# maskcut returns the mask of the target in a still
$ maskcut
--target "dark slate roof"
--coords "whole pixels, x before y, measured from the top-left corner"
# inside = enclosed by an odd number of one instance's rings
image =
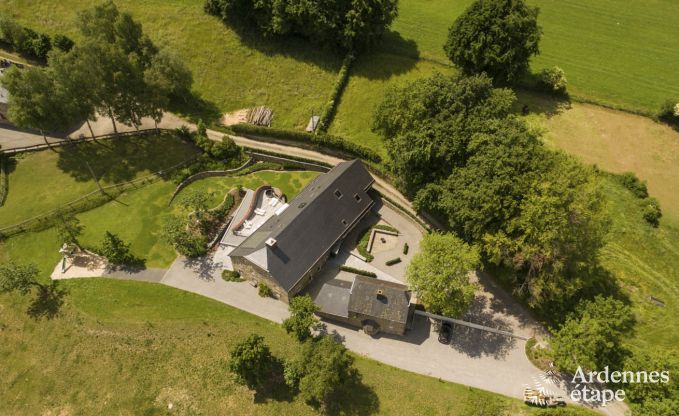
[[[357,275],[352,286],[348,309],[350,313],[356,313],[372,317],[379,318],[394,322],[406,323],[408,317],[410,298],[410,292],[407,286],[387,281]],[[378,295],[380,289],[382,293]]]
[[[231,253],[232,257],[240,256],[248,258],[264,269],[286,290],[291,290],[299,280],[314,264],[324,254],[342,237],[346,234],[372,205],[374,201],[367,193],[374,180],[359,159],[338,164],[328,172],[317,177],[290,202],[288,208],[278,215],[273,216],[251,235]],[[276,242],[273,248],[265,243],[272,237]]]
[[[314,303],[320,308],[319,312],[324,314],[347,318],[348,316],[348,308],[351,285],[349,282],[332,282],[325,283],[314,299]]]

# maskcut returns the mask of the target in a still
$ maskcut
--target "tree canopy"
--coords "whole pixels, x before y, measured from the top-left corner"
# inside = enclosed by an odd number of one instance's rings
[[[311,331],[318,328],[320,323],[314,314],[319,310],[318,306],[314,303],[312,298],[308,295],[294,297],[289,303],[290,317],[283,322],[283,326],[287,333],[292,334],[298,341],[303,342],[312,337]]]
[[[602,191],[595,171],[560,153],[546,149],[537,132],[510,112],[516,98],[510,90],[494,88],[491,79],[484,74],[465,77],[448,77],[438,74],[389,91],[376,111],[373,128],[383,136],[390,156],[390,168],[401,188],[414,199],[414,207],[436,217],[466,242],[477,245],[485,262],[504,266],[513,271],[516,288],[533,306],[565,303],[590,283],[597,262],[596,256],[604,241],[609,225]]]
[[[530,57],[539,54],[539,43],[542,29],[537,25],[538,8],[525,5],[524,0],[475,0],[463,14],[459,16],[450,29],[444,49],[450,60],[468,74],[485,72],[497,82],[504,83],[516,81],[528,70]]]
[[[397,0],[357,0],[337,1],[325,0],[312,2],[304,0],[207,0],[204,9],[208,13],[227,19],[237,15],[256,25],[264,35],[300,35],[322,45],[332,45],[348,50],[374,45],[397,16]]]
[[[233,373],[237,381],[252,389],[260,388],[267,381],[270,376],[275,359],[261,336],[252,334],[234,346],[230,352],[230,357],[228,365],[229,370]]]
[[[594,300],[581,301],[555,334],[552,340],[552,346],[555,364],[560,368],[573,373],[580,366],[585,371],[596,371],[603,370],[607,365],[612,369],[621,368],[625,352],[622,346],[622,336],[630,331],[635,320],[630,307],[620,301],[610,297],[597,296]]]
[[[78,27],[83,37],[79,43],[66,52],[55,50],[48,55],[48,68],[11,69],[3,79],[3,84],[10,94],[9,117],[16,125],[50,131],[72,127],[77,122],[94,119],[97,113],[107,115],[112,119],[114,130],[117,131],[115,120],[131,126],[140,126],[142,117],[151,117],[158,122],[172,99],[188,93],[192,82],[191,74],[182,63],[167,52],[159,50],[143,32],[141,24],[137,22],[127,13],[120,13],[113,2],[109,1],[78,13]]]
[[[473,300],[476,287],[469,279],[469,273],[474,271],[480,267],[480,258],[478,249],[467,244],[452,234],[428,234],[421,242],[421,252],[415,255],[407,269],[406,274],[407,281],[430,312],[450,316],[458,316],[465,312]]]
[[[317,340],[304,344],[302,359],[299,365],[302,375],[299,381],[300,397],[313,406],[328,411],[341,394],[347,391],[351,385],[356,383],[360,377],[359,373],[353,366],[354,358],[348,354],[346,347],[329,336],[324,336]]]

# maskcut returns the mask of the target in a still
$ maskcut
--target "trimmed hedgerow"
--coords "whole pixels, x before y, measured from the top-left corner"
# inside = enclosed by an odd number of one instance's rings
[[[393,259],[392,259],[385,262],[386,265],[389,266],[397,264],[401,262],[402,261],[400,257],[398,257]]]
[[[317,133],[326,133],[334,118],[340,99],[348,81],[351,67],[354,60],[354,56],[353,53],[348,53],[344,59],[332,92],[330,100],[327,104],[323,114],[321,115],[317,129]]]
[[[378,276],[373,272],[368,271],[344,265],[342,265],[341,267],[340,265],[340,270],[368,277],[375,278]]]
[[[409,250],[409,246],[407,242],[405,244],[404,242],[403,250],[403,254],[406,255],[408,254]]]
[[[247,136],[256,136],[276,138],[281,139],[310,144],[320,149],[324,148],[338,151],[363,159],[377,163],[381,163],[381,156],[376,152],[371,149],[365,147],[348,141],[340,137],[323,133],[314,134],[298,131],[258,126],[247,124],[237,124],[230,127],[235,133]]]

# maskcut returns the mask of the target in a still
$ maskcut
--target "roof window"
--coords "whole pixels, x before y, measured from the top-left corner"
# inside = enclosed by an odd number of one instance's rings
[[[338,190],[340,189],[336,189],[334,193],[334,194],[339,200],[342,196],[342,193]]]

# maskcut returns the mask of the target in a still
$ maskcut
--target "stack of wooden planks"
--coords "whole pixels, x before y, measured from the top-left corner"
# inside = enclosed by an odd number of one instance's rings
[[[270,127],[273,116],[273,112],[270,108],[263,106],[258,107],[250,108],[247,113],[247,122],[251,124]]]

